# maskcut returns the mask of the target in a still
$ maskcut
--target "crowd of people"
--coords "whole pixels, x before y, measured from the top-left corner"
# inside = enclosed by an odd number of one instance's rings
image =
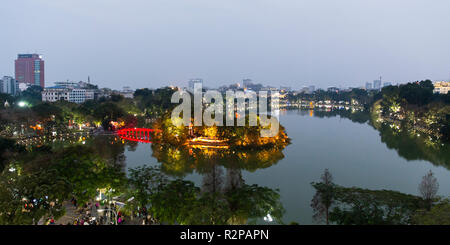
[[[66,207],[67,216],[68,216],[70,220],[66,222],[62,221],[61,225],[118,225],[129,224],[154,225],[159,223],[156,219],[149,214],[147,208],[140,208],[135,212],[132,213],[128,220],[125,215],[115,203],[107,204],[103,204],[99,202],[89,202],[82,205],[79,205],[76,199],[72,198],[71,202]],[[46,220],[46,225],[55,225],[58,223],[52,216]]]

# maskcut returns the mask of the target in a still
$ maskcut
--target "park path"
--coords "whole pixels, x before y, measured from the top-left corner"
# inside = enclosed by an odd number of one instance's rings
[[[55,220],[55,224],[60,224],[65,225],[68,223],[73,224],[73,223],[77,217],[81,216],[80,215],[77,211],[73,204],[70,202],[65,202],[64,205],[66,211],[65,215],[60,218],[56,221]]]

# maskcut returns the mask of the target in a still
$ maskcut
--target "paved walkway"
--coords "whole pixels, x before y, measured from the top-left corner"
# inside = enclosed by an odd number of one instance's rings
[[[74,206],[71,202],[65,202],[64,205],[66,211],[65,215],[60,218],[56,221],[54,222],[57,224],[61,224],[65,225],[69,223],[72,224],[73,224],[76,219],[77,218],[81,216],[79,212],[78,213],[76,209]]]

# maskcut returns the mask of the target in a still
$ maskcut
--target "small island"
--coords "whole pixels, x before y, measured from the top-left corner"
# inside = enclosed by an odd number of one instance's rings
[[[266,149],[268,148],[283,149],[291,142],[285,131],[284,127],[280,125],[278,132],[274,137],[261,137],[261,130],[266,129],[259,123],[260,119],[257,115],[257,126],[248,126],[248,117],[246,117],[246,126],[193,126],[193,124],[186,126],[175,126],[171,120],[170,113],[166,113],[162,118],[153,123],[153,127],[155,131],[152,136],[152,141],[175,146],[182,146],[192,148],[250,149]]]

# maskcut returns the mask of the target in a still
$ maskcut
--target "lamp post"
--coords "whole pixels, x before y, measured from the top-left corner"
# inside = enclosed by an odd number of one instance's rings
[[[115,210],[111,209],[97,209],[98,214],[99,213],[103,213],[104,211],[113,212],[115,216],[115,225],[118,225],[117,221],[118,217],[118,214]]]
[[[111,208],[111,205],[109,208],[103,209],[97,209],[97,212],[100,213],[105,212],[103,211],[111,212],[113,213],[115,217],[115,222],[114,220],[115,225],[118,225],[118,213],[119,213],[121,208],[125,206],[125,203],[117,201],[111,201],[114,202],[115,206],[119,206],[118,207],[117,211]],[[134,197],[132,197],[128,199],[127,202],[134,200]]]

